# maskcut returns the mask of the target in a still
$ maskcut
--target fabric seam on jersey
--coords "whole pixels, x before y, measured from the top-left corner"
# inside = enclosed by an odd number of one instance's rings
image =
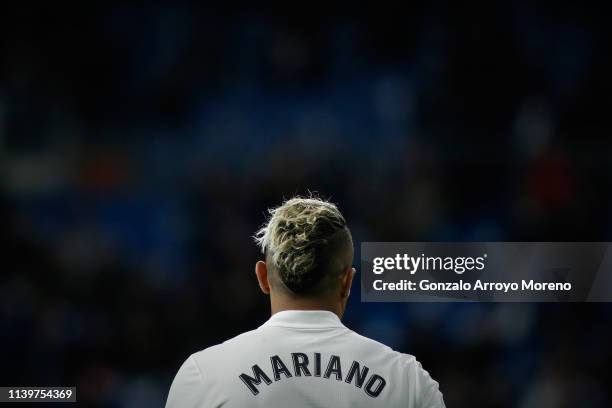
[[[192,354],[190,357],[190,358],[195,366],[198,372],[200,379],[201,382],[203,382],[203,374],[197,362],[193,356]]]

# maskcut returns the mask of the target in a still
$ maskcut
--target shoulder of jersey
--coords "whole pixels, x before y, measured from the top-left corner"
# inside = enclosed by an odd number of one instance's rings
[[[395,357],[400,360],[404,360],[405,362],[410,363],[416,361],[416,358],[412,355],[404,353],[399,352],[386,345],[375,340],[362,335],[349,329],[351,335],[360,341],[367,347],[371,347],[375,351],[387,354],[391,357]]]
[[[225,354],[233,348],[237,348],[241,347],[244,341],[252,337],[257,332],[257,328],[240,334],[234,337],[229,339],[222,343],[211,346],[199,351],[192,354],[192,357],[197,361],[203,361],[209,358],[215,357],[217,354],[221,353]]]

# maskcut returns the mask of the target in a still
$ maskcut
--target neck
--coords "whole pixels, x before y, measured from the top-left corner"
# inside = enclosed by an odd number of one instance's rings
[[[340,318],[342,317],[344,309],[339,302],[333,302],[326,299],[302,297],[298,297],[286,295],[280,295],[271,293],[270,299],[271,301],[271,314],[274,315],[276,313],[287,310],[325,310],[333,312]]]

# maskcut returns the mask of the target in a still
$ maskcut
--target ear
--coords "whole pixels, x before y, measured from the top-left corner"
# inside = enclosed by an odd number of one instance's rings
[[[345,269],[345,270],[341,276],[341,284],[340,286],[341,290],[340,294],[342,299],[348,299],[353,279],[356,273],[355,268],[350,268],[350,267]]]
[[[255,272],[260,288],[264,294],[270,294],[270,285],[268,279],[268,273],[267,266],[265,262],[261,260],[256,263],[255,268]]]

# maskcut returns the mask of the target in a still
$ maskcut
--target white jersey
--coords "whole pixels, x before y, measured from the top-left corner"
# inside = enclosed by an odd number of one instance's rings
[[[275,314],[260,327],[217,345],[191,355],[180,368],[171,386],[166,408],[259,407],[384,407],[388,408],[445,407],[438,385],[411,355],[399,353],[384,345],[355,333],[344,326],[334,313],[326,311],[283,311]]]

